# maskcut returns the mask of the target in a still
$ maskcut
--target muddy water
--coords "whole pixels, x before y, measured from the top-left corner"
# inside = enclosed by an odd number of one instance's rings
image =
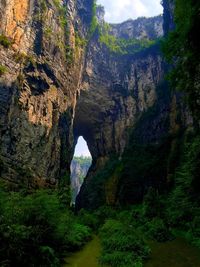
[[[144,267],[200,267],[200,249],[194,247],[187,242],[181,238],[177,238],[177,239],[166,243],[150,242],[149,244],[151,248],[152,252],[151,257],[144,265]],[[81,251],[77,252],[66,258],[66,264],[62,267],[102,267],[98,263],[98,257],[100,256],[101,250],[100,240],[95,236]]]
[[[151,255],[151,259],[143,266],[148,267],[200,267],[200,249],[194,247],[183,239],[182,238],[178,238],[172,241],[163,243],[151,242],[149,244],[151,247],[152,253]]]
[[[65,259],[66,263],[63,267],[100,267],[100,265],[98,263],[98,257],[100,256],[101,248],[100,241],[96,235],[91,241],[87,243],[87,244],[82,250],[71,255],[71,256]]]

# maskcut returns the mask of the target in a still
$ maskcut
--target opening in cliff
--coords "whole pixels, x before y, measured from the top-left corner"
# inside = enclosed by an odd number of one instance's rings
[[[78,139],[75,149],[74,156],[72,160],[70,168],[71,168],[71,182],[72,198],[72,202],[75,203],[76,196],[77,196],[83,183],[84,179],[86,176],[91,165],[92,161],[91,153],[90,152],[87,143],[83,137],[81,135]]]

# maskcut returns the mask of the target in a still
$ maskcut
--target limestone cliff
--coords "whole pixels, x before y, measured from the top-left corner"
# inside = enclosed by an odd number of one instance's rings
[[[164,80],[168,67],[164,60],[160,50],[159,41],[134,53],[134,46],[125,53],[115,52],[109,44],[101,41],[101,32],[97,31],[90,43],[87,53],[81,93],[76,108],[74,133],[76,139],[79,135],[83,135],[87,142],[94,160],[93,165],[83,185],[77,198],[77,207],[95,208],[106,203],[112,205],[119,202],[132,203],[140,201],[149,187],[154,186],[160,190],[168,185],[171,170],[167,163],[169,157],[175,141],[169,136],[176,135],[180,128],[191,123],[191,119],[182,104],[181,96],[170,92],[168,85]],[[109,34],[128,41],[133,39],[140,40],[146,39],[151,40],[157,40],[163,35],[162,26],[163,22],[162,16],[148,19],[141,18],[134,21],[130,20],[121,24],[109,25]],[[158,157],[160,152],[160,161],[151,164],[153,157]],[[138,171],[137,168],[143,160],[146,156],[146,163]],[[165,10],[172,17],[173,8]],[[151,150],[155,155],[148,155],[147,150]],[[172,21],[168,21],[168,28],[172,27]],[[162,148],[166,152],[162,156]],[[162,165],[162,171],[158,168]],[[134,162],[138,162],[137,167]],[[135,170],[130,170],[134,166]],[[147,165],[147,170],[143,173]]]
[[[90,42],[86,57],[85,70],[83,76],[82,88],[76,109],[74,128],[75,138],[82,135],[87,142],[94,161],[91,172],[86,179],[78,197],[77,202],[81,205],[88,205],[97,200],[90,200],[88,204],[88,190],[92,191],[89,185],[93,184],[95,191],[95,183],[91,182],[97,169],[98,171],[112,155],[117,155],[121,157],[128,142],[131,129],[135,127],[136,123],[142,114],[152,107],[158,99],[156,88],[163,79],[165,70],[165,65],[160,52],[158,44],[154,44],[138,52],[134,53],[121,54],[113,52],[103,43],[99,39],[98,32]],[[135,22],[132,21],[117,25],[111,25],[111,33],[118,37],[130,39],[134,38],[140,40],[144,36],[150,40],[154,37],[158,38],[162,35],[162,31],[154,31],[152,35],[152,29],[145,26],[148,25],[148,19],[140,19]],[[162,113],[155,123],[155,128],[157,127],[161,119],[166,119],[169,109],[168,102],[163,108]],[[153,20],[155,25],[160,25],[155,28],[158,29],[162,23],[161,16],[153,19],[149,19],[149,23]],[[154,135],[154,139],[159,138],[161,134],[166,129],[156,129]],[[130,24],[137,28],[127,35],[126,26],[129,30]],[[143,30],[138,30],[138,23]],[[151,135],[150,130],[147,135]],[[142,25],[143,21],[146,25]]]
[[[84,47],[77,44],[77,40],[86,38],[89,31],[92,9],[92,1],[76,1],[72,0],[62,1],[25,0],[21,1],[13,0],[9,1],[5,0],[0,2],[0,33],[2,41],[0,47],[0,60],[3,71],[0,78],[0,136],[1,176],[5,179],[21,183],[23,177],[29,177],[28,183],[39,185],[49,184],[55,185],[58,179],[69,166],[71,158],[73,142],[72,124],[77,95],[81,78],[84,54]],[[5,47],[5,42],[10,44]]]
[[[164,15],[151,18],[140,18],[136,20],[129,20],[123,23],[110,25],[104,22],[103,15],[104,10],[100,7],[96,9],[98,24],[94,16],[94,4],[92,0],[47,0],[25,0],[21,1],[11,0],[5,0],[0,2],[0,154],[0,176],[16,184],[24,183],[28,186],[55,186],[60,178],[70,169],[70,164],[77,139],[81,134],[86,140],[93,158],[93,166],[84,183],[77,200],[78,207],[87,207],[95,202],[97,206],[105,203],[114,204],[124,197],[127,188],[126,177],[120,180],[118,174],[121,170],[121,163],[114,167],[110,166],[110,176],[101,183],[101,192],[98,189],[95,176],[99,170],[103,169],[106,163],[114,157],[120,162],[124,159],[130,144],[136,136],[139,143],[152,144],[161,143],[162,138],[169,134],[177,132],[181,124],[186,125],[190,119],[182,108],[178,109],[181,104],[180,96],[171,93],[163,81],[167,67],[160,51],[159,40],[163,35],[162,23],[164,18],[164,34],[173,27],[173,3],[168,0],[164,1]],[[143,189],[156,183],[151,176],[138,187],[141,192],[140,197],[144,194]],[[133,195],[134,190],[130,191],[129,198],[134,199]],[[160,175],[160,181],[168,178]],[[178,122],[177,117],[182,117]]]
[[[99,36],[97,32],[90,42],[86,56],[85,66],[81,88],[80,96],[77,105],[74,126],[75,137],[82,135],[87,140],[89,148],[94,159],[108,155],[113,153],[122,154],[126,143],[126,139],[128,135],[127,129],[133,126],[138,115],[153,105],[157,97],[155,89],[164,74],[164,70],[163,61],[158,48],[156,44],[137,53],[122,55],[118,53],[114,53],[104,44],[99,41]],[[115,31],[115,34],[120,36],[122,25],[118,24],[118,34],[116,25],[112,26],[116,29],[110,32]],[[159,16],[157,23],[163,24]],[[137,33],[137,38],[142,38],[143,30],[140,37]],[[148,35],[147,29],[145,34]],[[150,39],[151,32],[148,38]],[[160,37],[160,32],[157,36]]]
[[[75,203],[76,196],[77,196],[80,190],[82,184],[84,180],[91,165],[92,159],[89,157],[74,157],[71,163],[70,170],[71,168],[71,184],[72,198],[72,202]]]

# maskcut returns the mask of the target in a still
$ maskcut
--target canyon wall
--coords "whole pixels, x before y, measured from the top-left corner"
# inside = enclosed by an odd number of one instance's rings
[[[48,0],[25,0],[20,2],[13,0],[3,0],[0,5],[0,141],[0,175],[3,179],[19,185],[23,184],[29,187],[55,187],[60,179],[68,174],[75,145],[79,136],[83,136],[87,142],[93,158],[92,167],[82,187],[77,199],[77,208],[90,207],[94,202],[97,206],[103,204],[115,204],[126,199],[130,202],[143,196],[147,187],[166,183],[168,176],[165,171],[157,176],[158,184],[153,177],[142,179],[138,178],[141,183],[135,183],[135,174],[127,179],[124,169],[131,169],[130,166],[121,167],[128,152],[136,160],[135,144],[152,145],[163,144],[163,139],[172,134],[176,134],[180,127],[187,125],[191,120],[182,104],[181,96],[170,92],[168,85],[164,80],[168,67],[164,61],[160,48],[160,39],[170,30],[174,28],[173,15],[173,2],[168,0],[164,1],[164,16],[159,16],[152,18],[140,18],[136,20],[129,20],[123,23],[107,25],[104,21],[104,11],[102,7],[97,7],[97,18],[94,17],[95,6],[93,0],[68,0],[64,1]],[[104,172],[104,178],[98,183],[96,176],[114,158],[118,162],[116,166],[111,164],[108,178]],[[135,198],[136,191],[142,192]],[[169,147],[174,142],[170,140]]]
[[[0,60],[2,70],[0,80],[0,147],[1,177],[17,184],[23,181],[35,187],[40,186],[56,185],[58,180],[69,167],[72,156],[73,144],[73,138],[72,125],[77,96],[81,79],[84,57],[84,47],[77,44],[77,40],[86,39],[89,31],[92,14],[92,1],[58,1],[50,0],[46,1],[38,0],[9,1],[5,0],[0,2],[0,33],[1,37],[0,54]]]
[[[84,137],[87,142],[93,158],[93,167],[85,180],[77,199],[77,205],[89,207],[98,201],[92,198],[90,192],[97,190],[95,180],[95,175],[99,169],[103,168],[108,160],[115,155],[120,159],[123,155],[125,149],[129,141],[130,134],[135,127],[142,114],[146,112],[155,105],[158,100],[157,88],[164,78],[166,66],[163,60],[158,43],[153,44],[139,52],[122,54],[111,51],[109,47],[100,41],[98,31],[91,41],[86,56],[85,70],[83,74],[83,84],[82,82],[80,97],[77,103],[75,118],[74,129],[75,137],[81,135]],[[130,21],[117,25],[111,25],[110,34],[128,40],[134,38],[140,41],[144,36],[149,40],[155,40],[163,36],[162,25],[162,17],[158,17],[147,19],[143,18],[135,21]],[[161,114],[157,114],[158,117],[150,128],[146,128],[141,134],[146,136],[145,138],[152,138],[156,140],[160,138],[164,131],[168,131],[167,126],[162,120],[166,121],[170,111],[169,98],[162,104]],[[104,198],[111,199],[111,202],[115,202],[115,196],[109,197],[105,193]],[[112,184],[111,195],[115,194],[116,184]],[[106,187],[105,183],[102,187]]]
[[[142,200],[149,187],[155,187],[159,190],[167,190],[171,183],[170,178],[171,174],[174,170],[170,161],[173,156],[177,141],[175,137],[179,131],[188,125],[192,124],[192,120],[183,103],[181,95],[171,91],[165,77],[170,67],[166,63],[161,52],[159,39],[174,27],[173,20],[173,5],[167,1],[168,5],[164,5],[164,30],[162,30],[163,24],[162,16],[151,18],[140,18],[134,21],[130,20],[121,24],[108,25],[109,34],[115,37],[124,39],[128,42],[133,38],[141,41],[145,38],[155,42],[139,51],[134,52],[134,47],[124,54],[114,51],[110,45],[103,42],[101,36],[101,31],[97,31],[90,43],[86,56],[86,61],[81,93],[77,103],[74,128],[75,138],[82,134],[87,142],[93,158],[93,164],[86,178],[77,198],[77,207],[95,208],[105,204],[114,205],[118,203],[134,203]],[[99,15],[102,24],[102,15]]]
[[[77,196],[79,192],[83,182],[91,165],[92,159],[89,157],[74,157],[71,163],[70,170],[71,168],[71,187],[72,199],[72,203],[75,204],[76,196]]]

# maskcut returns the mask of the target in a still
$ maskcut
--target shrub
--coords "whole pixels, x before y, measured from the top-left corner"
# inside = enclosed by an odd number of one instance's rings
[[[90,38],[94,33],[96,30],[98,26],[98,22],[97,20],[96,13],[97,5],[96,0],[93,0],[92,13],[92,18],[90,26],[89,35]]]
[[[107,220],[100,230],[100,236],[102,244],[103,249],[102,254],[100,258],[100,263],[111,266],[142,266],[142,261],[148,257],[150,251],[149,247],[145,243],[141,234],[136,231],[132,226],[128,224],[124,224],[119,221],[115,220]]]
[[[158,216],[162,216],[163,206],[160,195],[159,196],[158,190],[154,189],[155,188],[150,187],[147,193],[144,198],[144,216],[150,219]]]
[[[96,215],[96,214],[89,212],[83,209],[81,210],[80,210],[78,214],[78,218],[79,222],[83,224],[83,225],[87,225],[89,227],[94,230],[98,230],[97,229],[99,225],[98,219]]]
[[[147,236],[150,238],[155,240],[159,242],[164,242],[173,239],[173,236],[166,225],[164,224],[163,220],[158,218],[154,218],[154,219],[146,224],[147,231]]]
[[[1,45],[5,48],[9,48],[11,46],[12,42],[4,35],[0,35],[0,45]]]
[[[77,221],[72,212],[62,205],[60,203],[57,193],[47,190],[40,190],[29,195],[22,193],[7,192],[1,189],[0,200],[0,240],[1,244],[0,257],[0,265],[2,266],[3,262],[7,262],[8,266],[60,266],[60,261],[62,254],[76,249],[83,245],[87,241],[91,234],[90,229]]]
[[[110,28],[108,24],[106,23],[104,23],[104,25],[100,27],[99,28],[99,42],[107,46],[110,51],[111,52],[121,54],[123,55],[128,54],[134,54],[143,50],[150,47],[158,42],[158,40],[154,41],[150,40],[146,38],[140,40],[134,39],[135,38],[129,39],[119,38],[113,35],[109,32],[110,30]]]

